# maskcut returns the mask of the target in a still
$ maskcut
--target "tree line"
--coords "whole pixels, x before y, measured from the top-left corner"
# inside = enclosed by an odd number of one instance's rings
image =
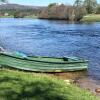
[[[95,13],[100,14],[100,6],[97,2],[96,0],[83,0],[85,1],[81,0],[76,0],[73,5],[58,4],[56,3],[49,4],[48,7],[47,7],[41,11],[40,16],[39,14],[39,18],[46,19],[60,19],[74,21],[80,21],[83,17],[84,15],[89,14]]]
[[[26,16],[32,16],[30,15],[38,16],[38,15],[40,12],[42,8],[43,7],[40,7],[36,6],[38,7],[34,6],[27,6],[15,4],[11,4],[10,5],[9,0],[0,0],[0,4],[6,4],[4,5],[0,5],[0,16],[5,16],[7,13],[8,16],[12,16],[16,18],[22,18]]]
[[[10,14],[8,15],[13,15],[15,17],[22,17],[32,15],[38,16],[38,18],[47,19],[58,19],[72,21],[80,21],[83,17],[84,15],[89,14],[95,13],[96,14],[100,14],[100,4],[98,4],[96,0],[75,0],[74,4],[72,5],[59,4],[55,3],[50,4],[46,7],[44,7],[37,9],[33,9],[27,8],[27,9],[23,7],[20,10],[18,7],[16,8],[17,7],[13,8],[13,7],[9,9],[8,8],[2,9],[0,9],[0,13],[4,13],[6,12]],[[1,3],[9,3],[8,1],[10,0],[0,0]]]

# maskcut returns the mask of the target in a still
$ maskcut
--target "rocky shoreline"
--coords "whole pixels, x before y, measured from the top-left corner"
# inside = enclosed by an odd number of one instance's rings
[[[70,73],[72,72],[64,73],[55,73],[54,76],[56,76],[58,78],[63,79],[66,83],[67,84],[74,84],[79,87],[81,88],[89,91],[94,95],[98,97],[100,97],[100,84],[98,83],[97,85],[97,81],[92,79],[88,77],[87,72],[88,71],[81,71],[79,72],[74,72]]]

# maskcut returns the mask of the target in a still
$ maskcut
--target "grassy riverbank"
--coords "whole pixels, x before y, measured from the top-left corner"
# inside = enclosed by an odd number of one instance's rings
[[[59,100],[57,99],[62,100],[97,100],[96,97],[95,97],[85,90],[81,90],[81,89],[73,85],[67,85],[63,80],[59,80],[53,77],[41,74],[28,73],[16,71],[14,71],[2,69],[1,71],[0,69],[0,100]]]
[[[38,18],[38,17],[34,15],[29,15],[31,16],[26,16],[23,18],[30,18],[34,19]]]
[[[85,22],[100,22],[100,14],[90,14],[85,16],[84,16],[82,20],[80,21]],[[23,17],[26,18],[37,19],[39,17],[34,15],[31,15]],[[14,16],[0,16],[0,18],[14,18]]]
[[[92,14],[84,16],[82,20],[80,21],[85,22],[100,22],[100,14]]]
[[[34,15],[29,15],[31,16],[26,16],[23,18],[30,18],[34,19],[38,18],[38,17]],[[10,16],[0,16],[0,18],[14,18],[14,16],[12,15]]]
[[[11,16],[0,16],[0,18],[13,18],[12,14]]]

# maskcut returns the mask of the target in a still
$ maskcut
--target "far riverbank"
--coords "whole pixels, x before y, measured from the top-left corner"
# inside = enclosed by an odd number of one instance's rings
[[[80,21],[85,22],[100,22],[100,14],[90,14],[85,16],[84,16],[82,20]]]
[[[89,14],[85,16],[78,22],[83,22],[81,23],[88,22],[100,22],[100,14]],[[38,19],[38,16],[33,15],[22,17],[25,18],[34,19]],[[14,16],[10,15],[12,16],[0,16],[0,18],[14,18]],[[58,19],[61,21],[65,21],[63,20],[68,21],[64,19],[63,19]],[[56,19],[46,19],[48,20],[58,20]],[[43,18],[45,19],[47,18]]]

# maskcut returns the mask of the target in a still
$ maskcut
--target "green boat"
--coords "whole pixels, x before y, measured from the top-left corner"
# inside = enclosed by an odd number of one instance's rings
[[[64,57],[60,58],[52,57],[43,57],[29,56],[25,57],[24,55],[24,57],[15,53],[16,54],[12,53],[0,53],[0,65],[4,67],[13,68],[21,70],[29,71],[40,72],[62,72],[73,71],[86,70],[88,65],[88,61],[86,60],[75,57]]]

